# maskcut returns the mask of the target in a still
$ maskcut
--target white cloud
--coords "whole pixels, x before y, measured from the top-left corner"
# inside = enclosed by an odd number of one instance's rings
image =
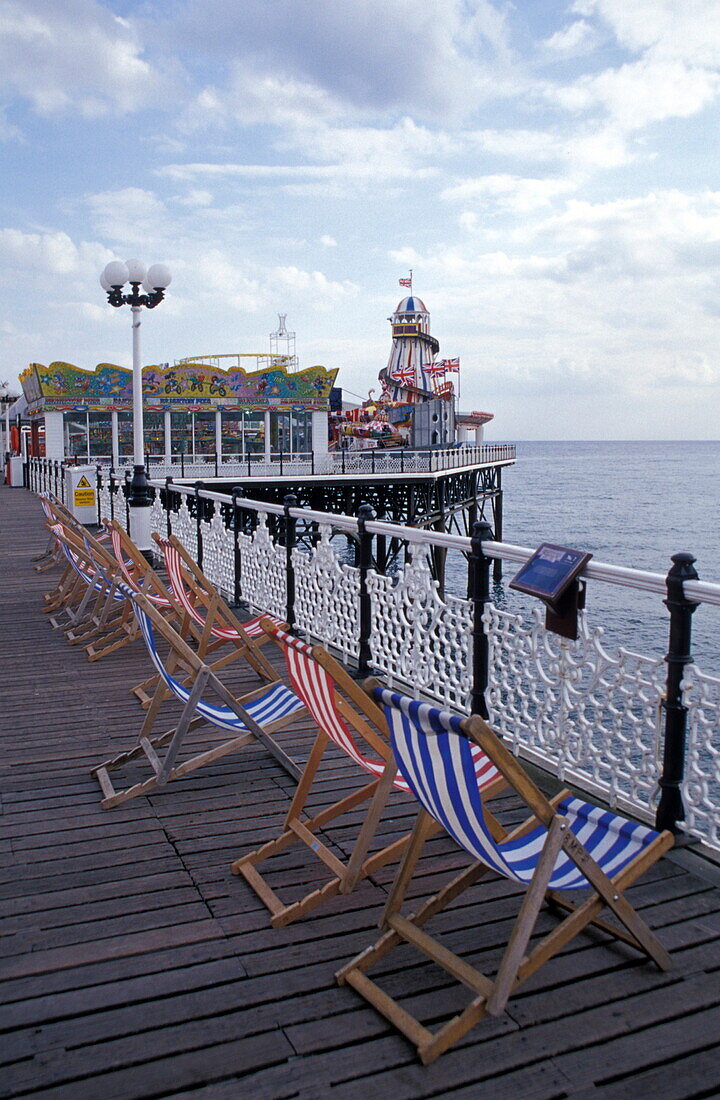
[[[337,240],[333,237],[324,233],[320,238],[320,243],[324,246],[330,248],[337,248],[338,244]]]
[[[567,26],[556,32],[542,43],[546,49],[562,57],[571,56],[576,56],[586,53],[595,48],[600,39],[597,29],[586,21],[581,19],[573,22]]]
[[[62,276],[86,273],[93,269],[97,269],[97,276],[112,256],[101,244],[82,242],[78,245],[64,231],[28,233],[12,228],[0,229],[0,263],[13,271],[25,274],[34,273],[50,276]]]
[[[572,180],[552,178],[525,178],[504,174],[497,174],[462,180],[441,192],[441,198],[450,201],[457,201],[465,203],[477,201],[484,205],[492,203],[498,207],[516,213],[524,213],[548,205],[555,199],[576,189],[576,183]]]
[[[109,11],[95,0],[65,0],[60,4],[47,0],[34,0],[32,5],[16,0],[2,0],[0,7],[0,85],[11,95],[18,95],[29,101],[40,115],[49,115],[64,112],[77,112],[87,117],[96,117],[111,111],[124,113],[161,99],[157,74],[143,57],[140,45],[126,21],[115,19]]]
[[[116,191],[110,191],[88,196],[86,200],[90,210],[93,227],[98,234],[123,246],[138,244],[155,247],[167,235],[168,223],[165,204],[152,192],[136,187],[129,187]]]

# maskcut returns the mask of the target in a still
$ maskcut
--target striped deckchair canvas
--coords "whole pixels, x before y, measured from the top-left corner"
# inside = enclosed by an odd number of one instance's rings
[[[175,535],[165,539],[156,533],[152,536],[162,552],[173,598],[181,611],[200,629],[203,639],[201,652],[212,652],[219,644],[231,645],[232,649],[226,660],[231,660],[238,656],[244,657],[261,677],[270,681],[276,679],[274,670],[260,650],[269,641],[260,624],[265,616],[282,627],[288,625],[273,616],[260,615],[242,622],[236,616]]]
[[[350,984],[415,1043],[422,1062],[431,1062],[487,1013],[501,1015],[513,990],[578,933],[591,924],[640,950],[665,970],[671,963],[666,951],[626,899],[624,890],[674,843],[669,832],[660,833],[563,792],[548,801],[487,724],[477,715],[456,725],[438,722],[433,708],[379,687],[374,698],[384,708],[396,763],[421,806],[413,834],[383,916],[384,936],[340,970],[337,981]],[[464,890],[492,872],[526,888],[520,910],[494,980],[481,974],[422,930],[424,924]],[[402,942],[411,944],[477,993],[468,1007],[433,1034],[366,976],[368,968]],[[437,823],[442,825],[474,862],[407,919],[399,911],[429,829]],[[520,826],[502,836],[489,825],[483,794],[476,782],[472,754],[480,747],[534,815]],[[526,954],[541,906],[547,900],[571,914]],[[590,897],[575,905],[563,897],[563,892],[590,889]],[[617,924],[599,918],[604,907],[612,912]]]
[[[393,789],[407,793],[410,788],[404,776],[397,771],[389,746],[383,713],[340,664],[320,646],[310,646],[265,619],[263,627],[284,653],[290,683],[318,726],[318,735],[279,837],[232,863],[233,873],[242,874],[271,912],[271,923],[277,927],[301,917],[337,893],[349,893],[360,880],[393,859],[398,858],[409,837],[405,836],[368,857],[368,852],[389,795]],[[285,904],[256,869],[261,862],[300,841],[331,871],[330,879],[295,903]],[[358,766],[361,786],[314,816],[306,818],[302,815],[326,747],[332,742]],[[342,862],[318,836],[318,831],[364,802],[368,807],[347,862]],[[480,748],[475,748],[471,763],[478,787],[495,793],[505,782]],[[438,722],[459,722],[451,716],[435,710]]]
[[[262,742],[293,779],[299,777],[301,770],[272,736],[306,714],[304,704],[286,685],[277,680],[241,697],[234,697],[218,677],[216,672],[194,652],[153,605],[143,595],[119,585],[133,606],[138,625],[152,662],[158,674],[159,681],[135,746],[92,769],[104,794],[102,805],[107,808],[149,792],[204,765],[256,741]],[[189,730],[204,723],[233,735],[182,762],[176,763]],[[109,773],[136,758],[145,756],[153,772],[149,778],[118,791],[113,786]],[[151,736],[161,703],[169,696],[174,696],[184,707],[177,726],[159,735]],[[163,640],[170,656],[163,658],[157,639]],[[182,682],[174,673],[179,667],[184,671]],[[161,760],[157,750],[166,745],[167,749]],[[220,701],[212,701],[207,694],[212,693]]]

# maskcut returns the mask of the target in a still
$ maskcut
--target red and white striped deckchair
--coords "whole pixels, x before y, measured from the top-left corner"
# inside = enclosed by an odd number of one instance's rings
[[[240,656],[245,658],[261,678],[271,681],[276,680],[276,672],[260,649],[269,641],[260,624],[265,616],[282,628],[288,625],[273,616],[259,615],[243,622],[239,620],[176,536],[165,538],[156,533],[152,536],[162,551],[173,598],[179,609],[201,630],[200,649],[201,656],[213,652],[219,645],[231,646],[230,652],[213,663],[213,668],[219,668]]]
[[[305,705],[319,728],[317,737],[278,838],[236,860],[231,866],[233,873],[242,875],[271,913],[271,925],[278,927],[290,923],[339,893],[349,893],[359,881],[399,856],[408,840],[407,835],[367,857],[388,798],[393,789],[407,793],[411,789],[397,770],[388,741],[387,728],[382,711],[341,665],[320,646],[311,646],[287,633],[266,619],[262,627],[283,651],[292,688]],[[256,869],[261,862],[297,843],[303,843],[331,872],[330,879],[297,902],[285,904]],[[352,792],[310,818],[303,819],[303,812],[325,750],[332,742],[357,765],[361,776],[371,776]],[[318,836],[318,830],[366,802],[368,807],[347,862],[341,861]],[[479,748],[473,758],[478,783],[492,795],[505,783]]]
[[[589,925],[640,950],[663,970],[672,965],[668,954],[625,897],[625,890],[674,844],[671,832],[660,833],[583,801],[564,791],[549,801],[483,719],[478,716],[462,721],[444,722],[431,707],[377,686],[372,695],[384,709],[397,765],[422,807],[382,917],[383,936],[339,971],[336,976],[340,984],[350,984],[414,1044],[423,1063],[432,1062],[487,1014],[502,1015],[512,991]],[[487,977],[442,945],[423,928],[429,919],[491,872],[525,888],[520,908],[494,979]],[[366,975],[369,968],[402,943],[409,944],[460,981],[475,994],[465,1009],[432,1033]],[[429,831],[441,824],[473,861],[408,918],[399,911]],[[480,748],[533,814],[523,824],[499,837],[489,823],[484,793],[474,779],[473,752]],[[545,903],[569,913],[553,930],[530,945],[541,907]],[[566,900],[568,891],[589,890],[590,896],[579,902]],[[618,923],[609,923],[598,915],[607,907]]]

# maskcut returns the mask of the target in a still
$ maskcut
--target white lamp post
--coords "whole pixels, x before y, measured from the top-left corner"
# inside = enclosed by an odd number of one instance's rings
[[[142,392],[142,370],[140,342],[141,308],[153,309],[163,300],[165,291],[172,279],[170,271],[163,264],[154,264],[148,271],[139,260],[128,260],[127,263],[113,261],[106,266],[100,278],[100,284],[107,294],[109,304],[117,308],[127,304],[131,305],[133,341],[133,456],[134,469],[128,501],[130,508],[130,535],[141,550],[150,550],[150,513],[151,499],[144,462],[144,446]],[[123,286],[129,282],[131,287],[131,294],[122,294]],[[146,293],[140,294],[141,284]]]

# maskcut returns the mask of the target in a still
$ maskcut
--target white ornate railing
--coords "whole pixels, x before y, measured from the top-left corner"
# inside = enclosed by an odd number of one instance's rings
[[[666,661],[609,644],[601,628],[592,626],[588,611],[580,614],[578,641],[571,642],[548,632],[537,604],[515,614],[486,602],[482,624],[489,651],[486,701],[490,719],[515,752],[644,820],[653,820],[661,774],[665,721]],[[344,561],[345,538],[337,546],[336,534],[359,537],[356,518],[238,499],[241,514],[256,516],[254,530],[240,530],[236,539],[220,517],[220,503],[232,506],[232,498],[201,489],[199,500],[214,502],[214,516],[204,503],[199,521],[190,487],[172,486],[182,499],[178,512],[152,506],[155,529],[166,531],[168,521],[193,555],[198,553],[198,528],[201,536],[203,568],[227,596],[237,592],[251,607],[285,617],[288,597],[286,548],[271,537],[271,523],[282,531],[289,516],[314,534],[312,547],[306,541],[292,549],[295,624],[307,635],[342,654],[351,663],[358,661],[362,594],[360,570]],[[430,568],[429,551],[432,546],[470,553],[469,538],[367,520],[366,534],[400,539],[408,546],[410,561],[392,577],[368,569],[366,587],[370,605],[369,634],[370,664],[385,680],[422,697],[461,712],[468,709],[472,688],[474,601],[442,594]],[[686,810],[685,832],[720,855],[720,680],[691,665],[686,667],[681,699],[688,712],[688,749],[682,792]],[[586,582],[631,588],[666,598],[666,578],[658,574],[592,561],[582,574]],[[720,586],[687,579],[682,586],[685,599],[720,608]],[[482,554],[521,564],[533,553],[528,549],[485,540]]]
[[[216,464],[213,455],[181,460],[176,458],[168,464],[161,456],[150,456],[149,473],[154,479],[169,477],[187,479],[267,477],[285,476],[403,474],[440,472],[472,466],[515,462],[517,449],[514,444],[499,443],[478,445],[459,445],[454,447],[418,450],[395,448],[292,455],[274,455],[269,462],[257,454],[243,460],[222,459]],[[132,469],[132,460],[128,458],[114,472],[119,474]],[[111,472],[108,462],[100,462],[103,477]]]

